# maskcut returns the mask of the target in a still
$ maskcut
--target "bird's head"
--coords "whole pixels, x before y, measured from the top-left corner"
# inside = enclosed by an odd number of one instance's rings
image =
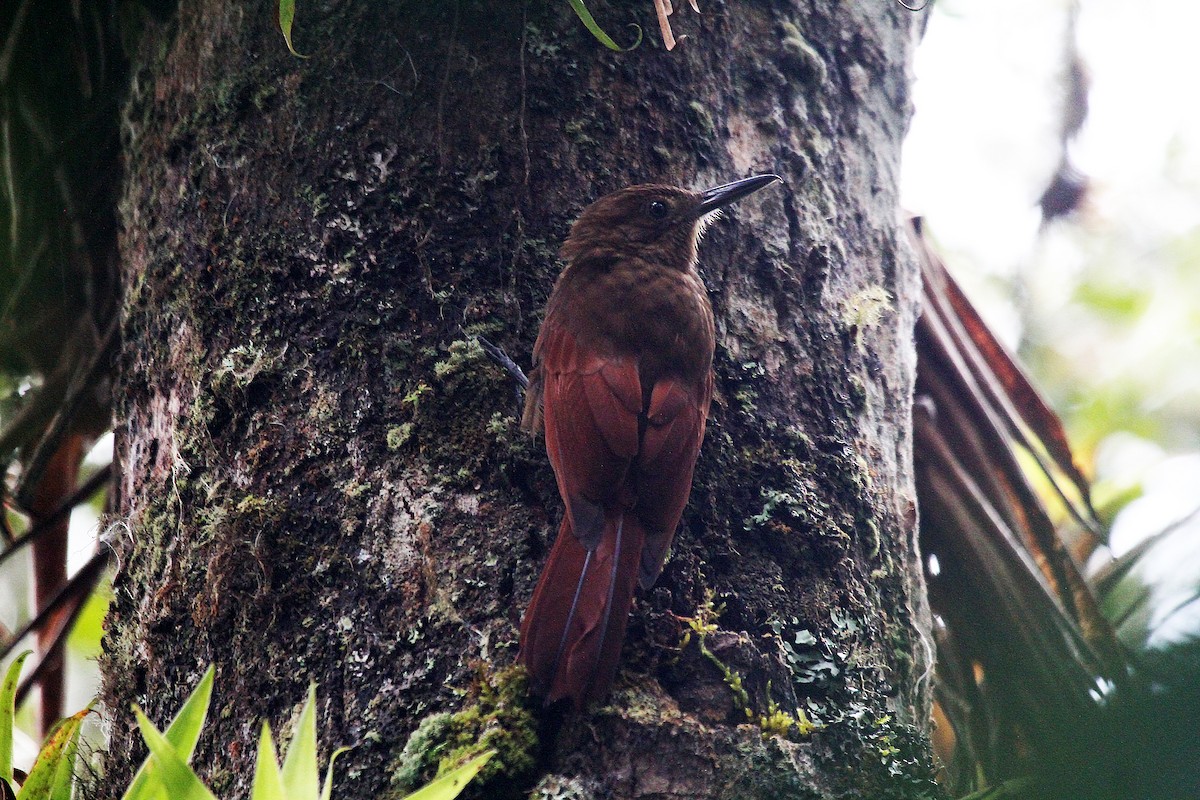
[[[778,175],[766,174],[746,178],[703,191],[692,191],[668,185],[654,184],[635,185],[604,196],[587,207],[574,224],[561,252],[563,259],[570,263],[594,259],[626,258],[634,256],[688,270],[695,263],[697,242],[707,223],[716,217],[722,208],[781,179]]]

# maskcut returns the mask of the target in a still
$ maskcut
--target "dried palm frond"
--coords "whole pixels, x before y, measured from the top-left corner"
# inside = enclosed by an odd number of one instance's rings
[[[923,312],[916,330],[918,360],[914,426],[914,455],[922,551],[930,561],[927,575],[938,653],[935,718],[944,726],[936,735],[948,787],[957,794],[997,787],[1007,797],[1065,800],[1166,800],[1200,796],[1200,748],[1194,725],[1200,714],[1200,639],[1159,650],[1146,649],[1152,589],[1130,579],[1135,566],[1153,549],[1193,530],[1194,514],[1084,577],[1075,558],[1088,558],[1103,541],[1084,476],[1074,463],[1060,422],[985,325],[922,236],[919,220],[911,229],[923,272]],[[1042,474],[1052,489],[1046,498],[1036,491],[1023,464]],[[1048,506],[1055,499],[1071,518],[1055,526]],[[1200,587],[1179,604],[1200,603]]]
[[[1074,731],[1098,725],[1102,694],[1126,681],[1130,662],[1021,462],[1023,455],[1042,471],[1065,508],[1089,537],[1099,540],[1099,526],[1091,506],[1087,481],[1074,462],[1061,424],[1002,345],[996,340],[922,236],[919,220],[911,228],[922,267],[924,308],[916,330],[918,361],[914,427],[914,449],[922,550],[935,566],[928,576],[931,605],[939,621],[938,704],[953,728],[955,752],[946,757],[955,789],[965,791],[1031,774],[1037,754],[1062,750]]]
[[[666,49],[670,51],[685,37],[681,37],[677,40],[674,35],[668,18],[675,12],[671,0],[653,0],[662,38]],[[689,7],[697,14],[700,10],[696,0],[688,0]]]

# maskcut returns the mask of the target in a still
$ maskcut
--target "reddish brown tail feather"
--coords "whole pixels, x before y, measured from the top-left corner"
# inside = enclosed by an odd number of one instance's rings
[[[577,710],[605,696],[615,676],[638,572],[645,535],[640,523],[630,515],[616,512],[608,516],[600,542],[594,551],[589,552],[572,532],[569,517],[565,517],[522,623],[519,660],[528,669],[532,692],[548,704],[569,697]]]

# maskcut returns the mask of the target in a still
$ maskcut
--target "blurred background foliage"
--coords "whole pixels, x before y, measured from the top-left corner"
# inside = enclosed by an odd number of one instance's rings
[[[942,0],[935,5],[916,59],[914,93],[916,112],[904,154],[902,192],[906,208],[925,217],[928,233],[993,330],[1014,350],[1066,425],[1077,459],[1093,481],[1094,499],[1109,530],[1108,546],[1091,557],[1090,571],[1100,571],[1111,558],[1145,548],[1125,578],[1124,601],[1151,594],[1120,633],[1132,643],[1162,644],[1190,639],[1200,630],[1200,603],[1194,602],[1200,582],[1200,433],[1200,105],[1192,100],[1200,55],[1189,38],[1200,22],[1200,7],[1161,0],[1132,4],[1109,0],[1011,0],[997,4]],[[1065,158],[1087,186],[1078,207],[1060,217],[1044,221],[1037,203]],[[1063,131],[1083,110],[1082,125],[1069,137]],[[1170,527],[1151,547],[1141,544]]]

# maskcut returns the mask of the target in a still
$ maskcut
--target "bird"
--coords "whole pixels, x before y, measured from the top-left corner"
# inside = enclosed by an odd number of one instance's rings
[[[636,584],[648,590],[658,578],[689,495],[713,393],[714,317],[707,291],[696,269],[698,245],[706,225],[731,203],[783,179],[763,173],[698,192],[663,184],[639,184],[610,193],[586,207],[570,230],[559,254],[566,265],[552,289],[535,346],[521,427],[533,434],[541,432],[566,512],[521,624],[518,661],[526,667],[531,692],[548,706],[568,698],[577,712],[605,698],[615,676]]]

